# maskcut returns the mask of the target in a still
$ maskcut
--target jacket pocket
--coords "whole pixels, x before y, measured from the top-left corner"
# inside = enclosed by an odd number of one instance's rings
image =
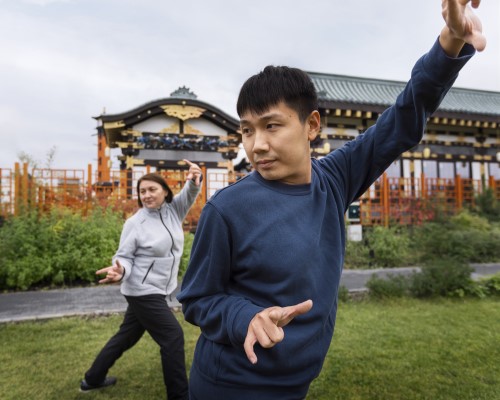
[[[174,262],[174,257],[162,257],[160,258],[154,258],[153,260],[149,259],[147,264],[142,267],[143,276],[140,282],[143,285],[153,286],[159,289],[164,291],[167,289],[167,285],[171,276]]]
[[[152,270],[155,263],[155,261],[153,261],[147,270],[147,271],[142,281],[143,285],[146,280],[151,270]]]

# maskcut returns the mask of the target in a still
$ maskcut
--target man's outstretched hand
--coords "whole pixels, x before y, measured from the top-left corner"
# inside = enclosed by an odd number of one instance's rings
[[[450,39],[462,41],[471,45],[478,51],[482,51],[486,46],[486,39],[482,32],[482,25],[480,20],[474,13],[472,8],[478,8],[480,4],[481,0],[442,0],[442,15],[446,23],[446,27],[442,34],[443,38],[449,35]],[[446,45],[442,44],[446,52]]]
[[[296,305],[284,307],[280,307],[276,306],[265,309],[256,315],[251,321],[249,325],[244,345],[245,352],[250,362],[253,364],[257,363],[257,358],[254,349],[254,345],[258,342],[262,348],[270,348],[280,342],[284,339],[284,334],[283,327],[290,323],[295,317],[306,313],[311,310],[313,304],[312,300],[308,300]]]

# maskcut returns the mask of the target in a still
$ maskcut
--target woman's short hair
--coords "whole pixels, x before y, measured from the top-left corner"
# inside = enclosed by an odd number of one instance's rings
[[[151,181],[160,184],[167,193],[165,197],[165,202],[170,203],[173,198],[173,193],[166,182],[164,178],[160,175],[156,173],[150,173],[144,175],[138,180],[137,185],[138,204],[142,209],[143,205],[140,196],[140,185],[142,181]]]

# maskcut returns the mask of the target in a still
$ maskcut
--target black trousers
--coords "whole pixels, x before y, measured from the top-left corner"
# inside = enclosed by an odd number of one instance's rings
[[[125,296],[128,304],[124,319],[117,333],[113,336],[99,353],[91,367],[85,374],[86,381],[91,385],[97,385],[103,382],[109,370],[125,351],[134,346],[146,331],[160,347],[163,375],[167,393],[167,399],[172,400],[188,400],[188,386],[185,363],[184,340],[184,335],[180,325],[168,306],[164,295],[154,294],[137,297]]]

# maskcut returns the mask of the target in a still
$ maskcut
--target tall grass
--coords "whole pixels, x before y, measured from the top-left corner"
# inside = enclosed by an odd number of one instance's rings
[[[483,300],[459,300],[443,299],[430,302],[411,299],[400,299],[396,302],[353,302],[340,304],[335,335],[321,374],[311,386],[307,400],[402,400],[430,399],[435,400],[500,400],[500,335],[499,300],[492,298]],[[122,317],[117,315],[105,317],[68,318],[0,325],[0,397],[5,400],[16,399],[165,399],[158,346],[147,335],[118,361],[110,372],[119,378],[117,385],[97,393],[80,394],[78,390],[80,380],[96,354],[118,327]],[[188,369],[199,330],[184,322],[181,314],[177,314],[185,332]]]

